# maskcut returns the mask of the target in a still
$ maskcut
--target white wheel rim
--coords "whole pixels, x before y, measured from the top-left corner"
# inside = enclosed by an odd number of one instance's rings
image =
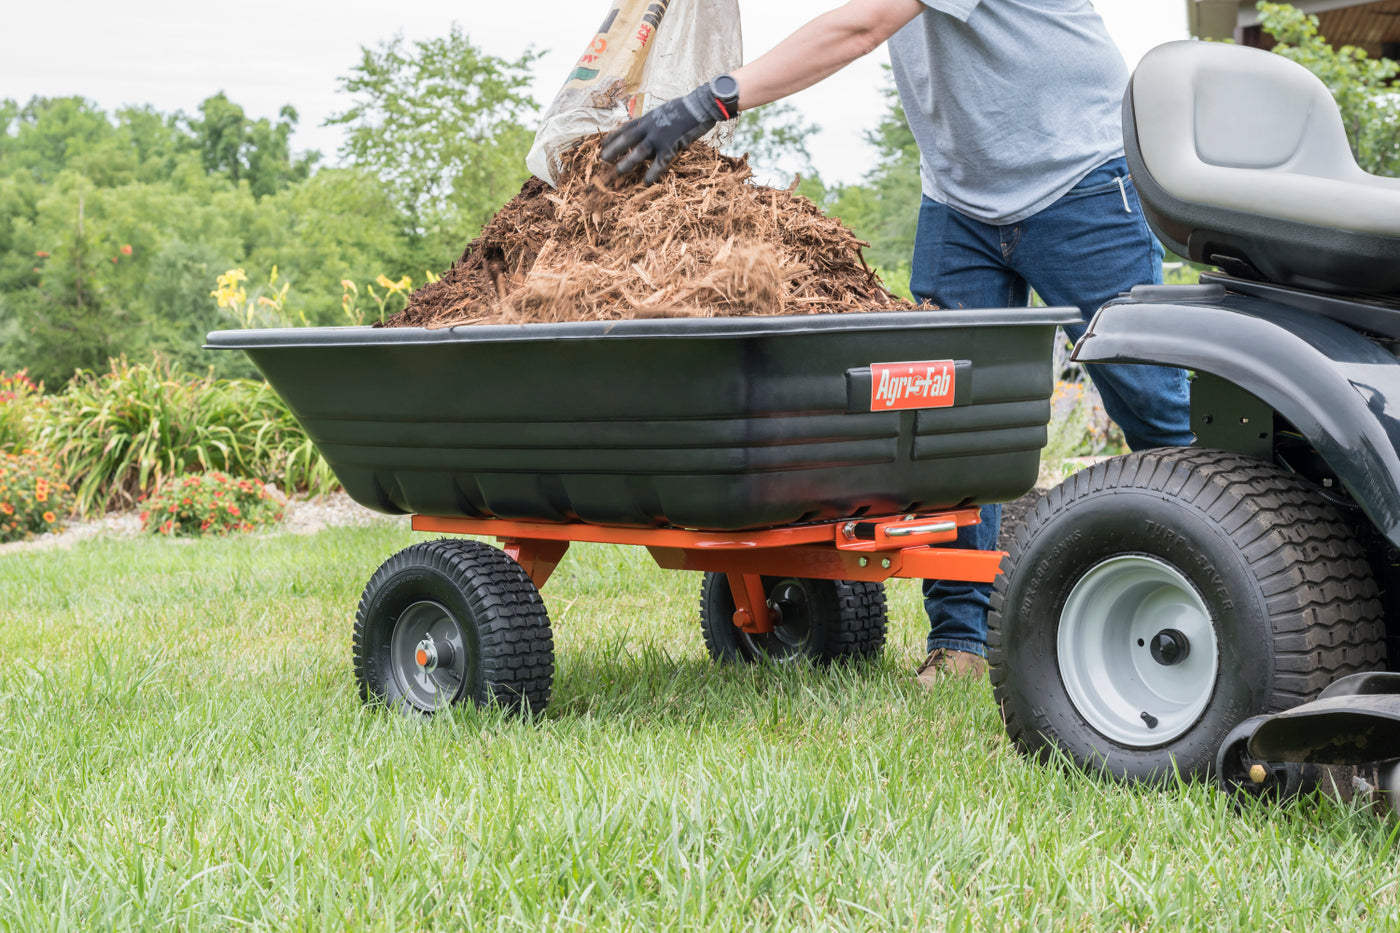
[[[1218,640],[1210,614],[1196,588],[1173,565],[1149,555],[1124,555],[1103,561],[1085,573],[1074,586],[1062,610],[1057,638],[1058,664],[1064,685],[1077,711],[1097,731],[1122,746],[1144,748],[1162,745],[1179,738],[1197,722],[1211,699],[1218,672]]]

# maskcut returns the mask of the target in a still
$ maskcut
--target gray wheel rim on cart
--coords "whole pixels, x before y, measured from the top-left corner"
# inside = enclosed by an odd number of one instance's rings
[[[1059,666],[1065,688],[1080,715],[1098,732],[1127,747],[1147,748],[1169,742],[1188,731],[1208,706],[1218,672],[1218,647],[1214,624],[1200,594],[1176,568],[1153,556],[1137,554],[1109,558],[1089,570],[1075,583],[1062,609],[1057,638]]]
[[[422,600],[407,606],[395,624],[390,643],[390,668],[404,698],[422,711],[433,712],[449,707],[460,692],[467,676],[468,656],[465,634],[459,622],[444,606],[433,600]]]

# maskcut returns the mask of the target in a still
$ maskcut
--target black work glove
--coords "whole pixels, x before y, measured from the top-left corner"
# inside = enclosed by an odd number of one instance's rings
[[[638,118],[628,122],[605,138],[600,153],[602,159],[615,164],[619,173],[624,174],[651,159],[651,164],[644,176],[644,182],[649,185],[659,180],[680,150],[688,146],[707,132],[719,122],[736,116],[736,112],[727,112],[717,99],[709,81],[684,96],[668,101]]]

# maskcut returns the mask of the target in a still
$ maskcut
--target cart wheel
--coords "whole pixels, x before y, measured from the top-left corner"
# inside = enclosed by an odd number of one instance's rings
[[[1023,752],[1046,760],[1061,749],[1082,767],[1122,778],[1159,783],[1209,775],[1227,735],[1247,717],[1297,706],[1339,676],[1377,667],[1384,658],[1384,629],[1377,591],[1362,549],[1339,512],[1304,481],[1270,464],[1226,452],[1194,449],[1161,449],[1116,458],[1078,473],[1042,497],[1013,536],[992,599],[989,633],[992,684],[1008,733]]]
[[[706,572],[702,583],[700,611],[702,629],[710,656],[720,662],[752,662],[764,658],[781,661],[803,657],[823,663],[878,657],[884,646],[887,622],[884,587],[877,583],[798,578],[762,577],[769,606],[776,614],[774,631],[763,634],[748,634],[733,624],[735,604],[725,573]]]
[[[470,540],[444,539],[414,545],[392,556],[376,571],[364,590],[356,617],[353,642],[354,668],[364,702],[382,701],[400,709],[432,714],[453,704],[471,702],[481,707],[496,704],[511,712],[541,712],[548,702],[553,674],[553,647],[549,619],[536,587],[521,567],[501,550]]]

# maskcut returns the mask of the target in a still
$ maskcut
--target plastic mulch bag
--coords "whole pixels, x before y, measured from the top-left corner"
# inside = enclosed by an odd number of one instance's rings
[[[559,156],[581,138],[600,132],[607,132],[664,101],[682,96],[716,75],[733,70],[743,62],[738,0],[614,0],[599,30],[543,118],[526,162],[532,173],[554,186]]]

